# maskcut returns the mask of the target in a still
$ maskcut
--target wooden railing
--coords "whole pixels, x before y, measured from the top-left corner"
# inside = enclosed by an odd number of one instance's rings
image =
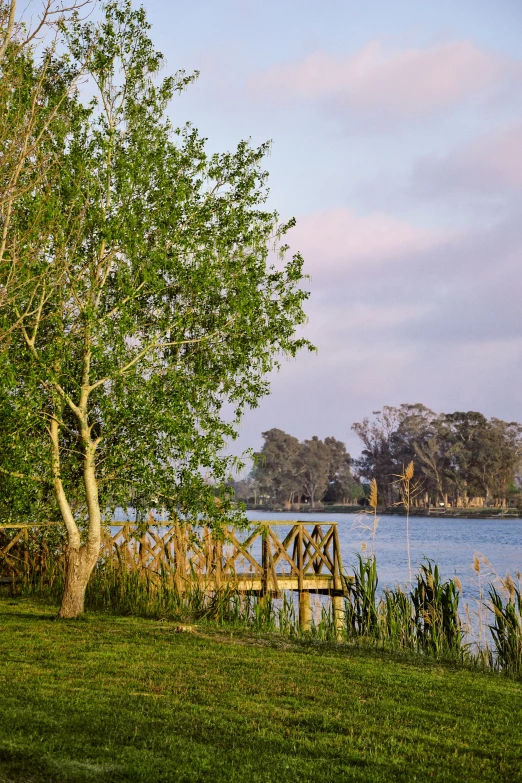
[[[196,585],[207,591],[214,591],[227,586],[243,593],[279,596],[286,590],[298,592],[300,621],[303,628],[309,628],[311,620],[311,592],[331,596],[336,622],[342,622],[343,597],[347,580],[344,574],[336,522],[283,521],[258,522],[254,528],[243,533],[234,528],[225,528],[219,534],[207,528],[197,530],[183,525],[153,524],[143,531],[134,523],[114,522],[104,533],[100,556],[107,561],[118,561],[128,568],[144,571],[152,578],[165,573],[171,575],[175,588],[182,592]],[[29,538],[30,526],[24,526],[4,545],[0,544],[0,576],[15,578],[17,573],[29,567],[37,555],[30,553]]]

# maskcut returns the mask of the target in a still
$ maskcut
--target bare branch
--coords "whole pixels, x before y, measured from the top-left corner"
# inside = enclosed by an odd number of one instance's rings
[[[2,59],[12,37],[14,27],[16,10],[17,0],[10,0],[10,5],[7,26],[4,39],[0,45],[0,60]]]

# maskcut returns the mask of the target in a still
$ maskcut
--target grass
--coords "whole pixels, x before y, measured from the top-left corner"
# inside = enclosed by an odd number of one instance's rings
[[[522,781],[521,705],[522,685],[508,677],[437,664],[403,653],[384,653],[370,648],[328,644],[201,625],[194,633],[177,633],[173,622],[92,613],[77,621],[54,621],[56,607],[28,598],[0,599],[1,712],[0,729],[0,783],[67,783],[71,781],[222,782],[233,783],[381,781]]]

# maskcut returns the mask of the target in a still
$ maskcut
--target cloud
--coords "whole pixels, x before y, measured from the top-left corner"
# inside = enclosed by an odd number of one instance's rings
[[[430,232],[384,213],[360,216],[349,210],[339,209],[305,217],[297,222],[302,231],[299,244],[305,258],[305,268],[312,272],[311,297],[305,306],[309,319],[304,333],[318,347],[318,354],[301,353],[294,361],[283,361],[281,371],[272,377],[272,394],[245,417],[241,439],[236,448],[261,445],[260,433],[275,425],[300,438],[333,434],[347,443],[355,455],[361,447],[350,431],[351,424],[385,405],[420,401],[436,411],[475,410],[510,420],[518,417],[522,365],[522,331],[520,325],[520,251],[522,247],[522,212],[516,211],[493,226],[476,225],[459,233]],[[379,233],[377,226],[390,228]]]
[[[306,308],[309,319],[306,334],[320,349],[323,356],[320,364],[333,366],[340,361],[353,362],[353,351],[372,350],[387,366],[389,355],[413,351],[423,357],[419,365],[450,349],[454,353],[459,345],[464,354],[469,347],[489,343],[510,345],[521,339],[519,270],[522,241],[522,223],[519,210],[493,226],[475,226],[462,231],[426,230],[382,213],[359,217],[352,211],[340,208],[329,212],[310,215],[298,223],[302,232],[295,239],[305,258],[305,270],[311,274],[311,296]],[[499,363],[505,360],[499,348]]]
[[[350,282],[354,275],[367,276],[379,268],[388,267],[395,262],[418,258],[427,252],[441,246],[450,240],[453,234],[443,229],[427,229],[399,219],[382,212],[360,215],[354,210],[344,207],[339,207],[307,215],[298,220],[296,229],[292,233],[289,240],[292,247],[300,250],[305,257],[306,269],[313,277],[314,287],[327,286],[345,274]]]
[[[386,51],[379,40],[374,40],[350,56],[336,56],[318,51],[296,62],[276,66],[252,78],[249,87],[255,96],[269,96],[283,102],[320,101],[334,111],[375,122],[380,119],[403,122],[413,119],[426,118],[459,104],[472,97],[489,98],[495,90],[505,89],[506,83],[522,83],[522,62],[482,50],[468,40],[441,43],[424,49],[411,49],[392,52]]]
[[[500,127],[464,145],[460,145],[445,156],[425,156],[418,161],[414,167],[412,177],[412,187],[415,193],[425,196],[442,195],[440,196],[469,194],[489,197],[503,194],[508,196],[522,188],[522,120]]]

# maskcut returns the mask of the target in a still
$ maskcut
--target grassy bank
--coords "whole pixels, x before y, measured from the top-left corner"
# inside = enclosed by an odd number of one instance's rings
[[[2,719],[0,723],[0,781],[51,781],[250,781],[421,781],[522,781],[521,704],[522,686],[506,677],[431,664],[361,648],[297,642],[202,626],[193,633],[175,633],[175,623],[97,615],[66,623],[53,620],[55,608],[23,598],[0,600]]]

